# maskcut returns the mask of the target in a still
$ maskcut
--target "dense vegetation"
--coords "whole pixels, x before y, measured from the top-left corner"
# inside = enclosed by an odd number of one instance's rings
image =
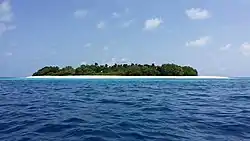
[[[198,74],[197,70],[189,66],[181,66],[174,64],[164,64],[160,66],[159,66],[152,64],[150,65],[146,64],[142,65],[138,64],[115,64],[111,66],[107,65],[108,64],[102,65],[98,65],[96,62],[95,64],[89,65],[81,65],[80,67],[76,68],[70,67],[72,66],[67,66],[63,68],[60,68],[56,66],[47,66],[39,70],[32,75],[35,76],[61,76],[82,75],[110,75],[131,76],[197,76]]]

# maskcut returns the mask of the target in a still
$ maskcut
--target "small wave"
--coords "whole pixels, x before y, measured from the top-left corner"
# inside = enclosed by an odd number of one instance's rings
[[[250,100],[250,95],[234,95],[229,98],[232,100]]]
[[[0,133],[10,134],[21,130],[25,129],[25,125],[16,125],[16,126],[8,128],[8,129],[4,130],[3,129]]]
[[[28,106],[29,106],[29,104],[23,103],[6,103],[4,104],[0,104],[0,106],[8,106],[13,107],[11,106],[19,107],[23,107],[21,108]]]
[[[133,123],[128,121],[124,121],[119,123],[118,124],[116,124],[122,128],[124,128],[128,130],[128,129],[137,128],[139,127],[137,126]]]
[[[88,141],[109,141],[104,139],[105,138],[99,137],[87,137],[83,140]]]
[[[80,128],[76,128],[76,129],[69,130],[67,133],[66,137],[72,136],[83,137],[83,136],[87,137],[85,136],[89,137],[89,136],[101,138],[101,137],[110,138],[117,138],[117,139],[121,137],[116,133],[113,131],[109,129],[101,128],[103,129],[91,129],[93,128],[87,129],[85,128],[84,130]]]
[[[8,122],[10,123],[0,123],[0,132],[7,129],[11,127],[11,125],[16,124],[14,123]]]
[[[246,130],[244,129],[250,129],[250,126],[243,124],[224,124],[226,125],[221,125],[220,128],[225,129],[227,129],[224,131],[237,132],[245,132]]]
[[[47,133],[60,132],[64,131],[73,127],[72,125],[68,125],[58,124],[47,124],[45,125],[34,132],[43,133]]]
[[[60,88],[54,87],[53,90],[58,91],[68,90],[72,90],[72,88],[66,87],[58,87]]]
[[[158,119],[148,118],[141,118],[137,120],[140,121],[142,123],[146,123],[150,125],[150,124],[154,124],[154,125],[162,123],[164,123]]]
[[[86,121],[82,119],[78,118],[70,118],[68,119],[63,121],[63,122],[68,123],[85,123]]]
[[[28,141],[32,139],[28,137],[24,137],[19,140],[17,141]]]
[[[131,139],[146,140],[151,139],[149,140],[155,139],[156,139],[156,138],[149,136],[143,134],[139,132],[120,132],[119,135],[120,135],[131,140]]]
[[[102,99],[98,102],[100,103],[107,104],[117,104],[130,105],[134,105],[135,103],[134,102],[126,101],[122,101],[107,99]]]
[[[151,112],[160,111],[164,112],[168,111],[168,112],[173,110],[165,106],[153,106],[151,107],[147,107],[141,108],[141,111],[147,111]]]

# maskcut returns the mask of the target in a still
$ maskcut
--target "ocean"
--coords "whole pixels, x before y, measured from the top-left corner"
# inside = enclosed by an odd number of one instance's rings
[[[2,78],[0,81],[0,140],[4,141],[105,141],[210,141],[250,141],[250,79],[230,79],[222,80],[218,79],[180,80],[149,79],[109,80],[58,80],[54,79],[38,80],[30,80],[19,78],[10,78],[6,79]]]

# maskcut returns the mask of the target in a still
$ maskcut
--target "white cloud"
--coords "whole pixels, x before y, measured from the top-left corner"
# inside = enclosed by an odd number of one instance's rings
[[[112,58],[111,61],[115,63],[116,63],[116,58]]]
[[[13,25],[10,25],[10,21],[11,23],[13,19],[13,14],[12,9],[10,4],[10,0],[3,0],[1,1],[0,2],[0,36],[4,34],[5,32],[13,30],[17,27]]]
[[[125,11],[125,13],[129,13],[130,9],[128,8],[126,8]]]
[[[0,22],[11,22],[13,18],[13,14],[12,9],[10,4],[10,0],[2,0],[4,1],[0,1]]]
[[[2,23],[0,23],[0,36],[6,32],[7,30],[6,25]]]
[[[230,44],[228,44],[220,48],[221,51],[225,51],[231,48],[232,45]]]
[[[202,37],[196,40],[192,41],[190,41],[186,42],[186,46],[192,46],[197,47],[206,45],[211,39],[209,36],[206,36]]]
[[[130,21],[125,21],[122,25],[122,27],[128,27],[135,21],[133,20],[128,20]]]
[[[211,17],[211,15],[208,10],[199,8],[192,8],[187,10],[186,9],[186,14],[190,19],[195,20],[200,20],[207,19]]]
[[[127,63],[128,61],[128,59],[127,58],[123,58],[119,61],[122,63]]]
[[[144,25],[144,29],[147,30],[152,30],[158,28],[163,22],[163,20],[159,18],[153,18],[155,19],[150,19],[145,21]]]
[[[14,25],[9,25],[8,27],[7,25],[7,30],[12,30],[16,29],[16,26]]]
[[[246,56],[249,56],[250,54],[250,43],[246,42],[242,44],[240,48],[241,53]]]
[[[115,18],[120,18],[121,16],[119,13],[115,12],[113,14],[112,12],[112,17]]]
[[[2,23],[0,23],[0,36],[4,34],[5,32],[13,30],[17,27],[13,25],[9,25]]]
[[[108,60],[104,61],[104,64],[107,64],[109,66],[114,65],[116,62],[116,58],[113,57],[113,58],[110,59],[112,60]]]
[[[117,58],[113,57],[112,59],[111,57],[111,60],[105,63],[109,65],[120,64],[128,63],[130,61],[126,58]]]
[[[92,43],[87,43],[83,46],[86,47],[91,47],[92,45]]]
[[[82,10],[76,10],[74,13],[74,17],[80,19],[81,19],[86,17],[88,13],[88,11],[86,10],[80,9]]]
[[[107,50],[110,48],[108,46],[103,46],[105,47],[102,49]]]
[[[82,64],[80,65],[86,65],[88,63],[84,61],[80,63]]]
[[[5,55],[6,56],[12,56],[14,54],[10,52],[6,52]]]
[[[98,23],[97,26],[98,29],[101,29],[105,27],[105,22],[102,21]]]

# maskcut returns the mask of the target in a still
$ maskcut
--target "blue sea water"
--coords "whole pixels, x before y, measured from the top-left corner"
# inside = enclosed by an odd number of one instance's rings
[[[82,140],[91,141],[191,141],[250,141],[250,79],[207,80],[117,80],[33,80],[9,78],[0,80],[0,141],[78,141]]]

